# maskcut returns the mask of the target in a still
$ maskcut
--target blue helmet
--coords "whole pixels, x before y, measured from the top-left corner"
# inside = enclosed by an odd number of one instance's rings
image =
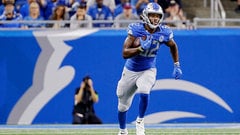
[[[148,3],[146,7],[144,9],[141,16],[144,22],[144,23],[148,24],[150,28],[154,28],[153,29],[158,27],[162,21],[164,16],[163,10],[162,9],[160,5],[156,3],[152,2],[154,3]],[[160,19],[157,25],[152,24],[148,17],[149,12],[150,13],[155,13],[160,15]]]

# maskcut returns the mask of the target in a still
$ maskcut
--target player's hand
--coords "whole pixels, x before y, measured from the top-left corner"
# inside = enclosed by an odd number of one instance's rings
[[[151,35],[147,35],[145,40],[144,41],[143,37],[140,37],[140,43],[143,50],[149,49],[151,47],[152,39]]]
[[[174,64],[173,77],[176,79],[180,79],[180,78],[182,75],[182,71],[180,67],[180,63],[179,62],[175,62]]]

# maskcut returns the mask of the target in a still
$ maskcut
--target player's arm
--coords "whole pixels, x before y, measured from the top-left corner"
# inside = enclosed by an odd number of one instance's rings
[[[172,39],[170,39],[167,43],[166,41],[166,45],[170,48],[170,50],[174,63],[179,62],[178,48],[176,42]]]
[[[177,45],[173,39],[171,39],[167,42],[166,41],[166,45],[171,48],[170,49],[170,50],[174,63],[174,69],[172,74],[175,79],[180,79],[180,78],[182,75],[182,69],[181,71],[179,60],[178,49]]]
[[[141,47],[139,43],[139,46],[135,46],[134,48],[134,45],[133,45],[136,39],[137,38],[131,35],[128,35],[124,42],[122,54],[124,59],[126,59],[134,56],[139,54],[139,53],[144,51]]]

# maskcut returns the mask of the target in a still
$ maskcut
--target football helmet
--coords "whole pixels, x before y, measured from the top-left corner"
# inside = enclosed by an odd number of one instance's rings
[[[162,9],[160,5],[156,3],[153,2],[148,4],[147,5],[144,9],[141,16],[143,20],[143,22],[149,25],[149,27],[153,29],[158,27],[162,21],[164,16],[163,10]],[[159,21],[157,25],[152,24],[150,20],[149,19],[148,14],[150,13],[155,13],[160,15],[160,17]]]

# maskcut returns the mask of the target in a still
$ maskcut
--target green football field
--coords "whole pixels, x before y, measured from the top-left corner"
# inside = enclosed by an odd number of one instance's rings
[[[116,124],[108,125],[104,124],[102,125],[1,125],[0,128],[0,135],[117,135],[118,130],[118,126]],[[155,125],[157,124],[153,125],[146,125],[146,135],[240,135],[240,124],[161,124]],[[135,135],[135,127],[133,124],[129,124],[131,125],[128,125],[129,135]]]
[[[9,129],[7,130],[1,130],[0,133],[2,135],[117,135],[118,130],[110,129],[73,129],[51,129],[45,130],[41,129],[35,130],[23,130]],[[240,135],[240,129],[147,129],[146,131],[146,135]],[[129,135],[135,135],[135,130],[131,129],[129,131]]]

